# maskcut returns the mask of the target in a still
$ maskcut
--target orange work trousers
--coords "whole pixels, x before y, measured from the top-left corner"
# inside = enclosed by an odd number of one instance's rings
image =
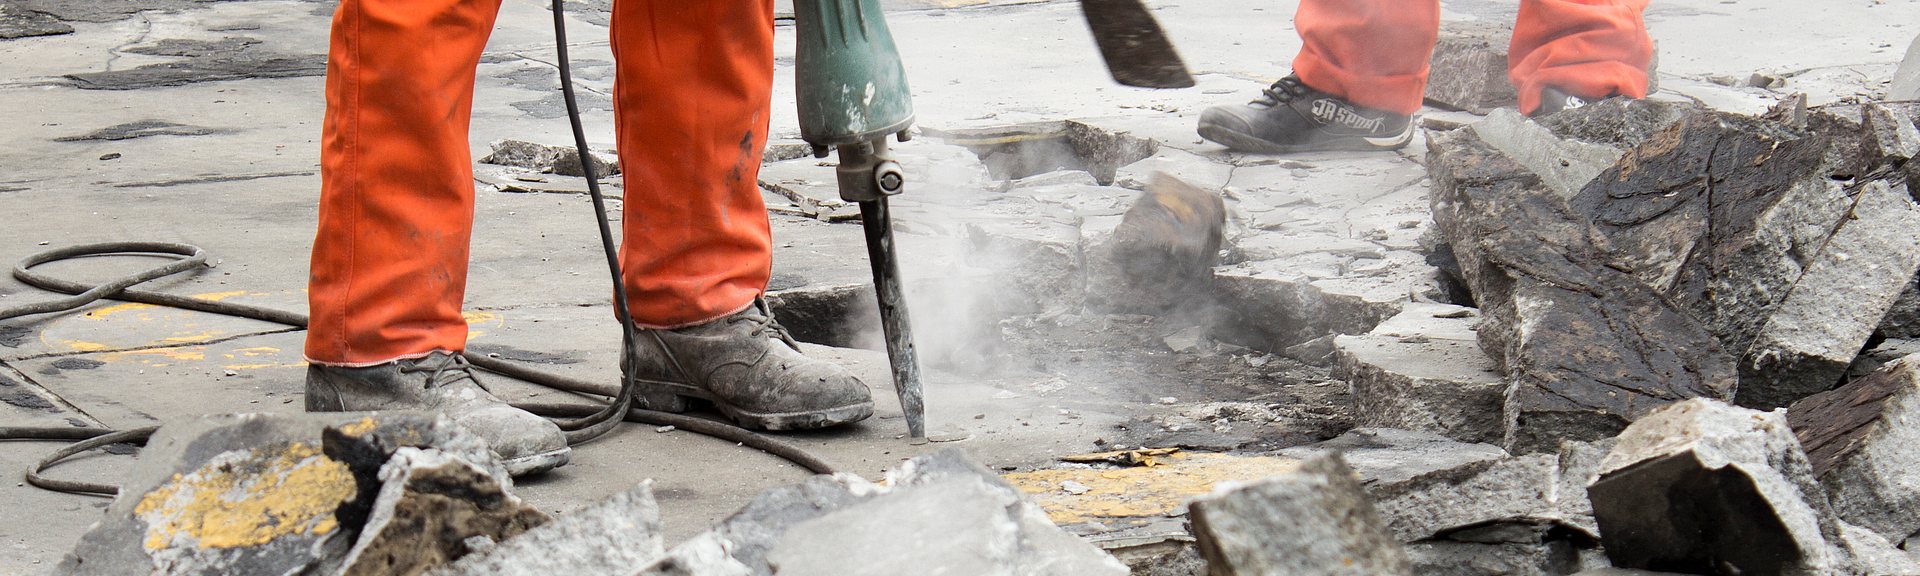
[[[464,348],[468,328],[462,316],[475,197],[468,132],[476,69],[502,0],[343,0],[333,20],[327,78],[319,225],[311,260],[309,333],[304,354],[313,362],[357,367]],[[765,288],[771,268],[770,228],[756,180],[768,131],[773,69],[773,0],[616,0],[611,19],[611,44],[616,57],[615,106],[617,139],[625,185],[620,256],[633,319],[644,328],[671,328],[702,323],[745,309]]]
[[[1294,24],[1305,45],[1293,62],[1293,70],[1307,86],[1342,96],[1357,105],[1410,115],[1420,107],[1428,71],[1428,62],[1437,37],[1440,16],[1438,0],[1300,0]],[[1519,109],[1528,113],[1538,107],[1541,89],[1550,85],[1576,97],[1595,98],[1617,95],[1644,98],[1647,84],[1646,70],[1654,51],[1640,14],[1649,0],[1521,0],[1509,51],[1509,78],[1519,92]]]

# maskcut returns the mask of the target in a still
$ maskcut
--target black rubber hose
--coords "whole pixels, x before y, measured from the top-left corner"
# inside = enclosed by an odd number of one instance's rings
[[[282,310],[126,288],[138,283],[189,270],[205,261],[204,251],[191,245],[153,242],[111,242],[75,246],[39,252],[23,259],[14,267],[14,276],[24,283],[47,290],[76,296],[55,300],[61,307],[38,303],[0,310],[0,319],[68,310],[102,299],[129,301],[260,320],[305,328],[309,317]],[[624,418],[607,417],[590,423],[586,429],[567,432],[571,445],[599,436],[623,420],[673,426],[762,450],[819,473],[834,473],[834,468],[822,459],[792,445],[724,423],[632,407],[629,401],[638,379],[628,376],[619,388],[547,373],[478,354],[464,353],[464,357],[474,366],[509,377],[559,390],[616,398],[608,407],[597,409],[580,406],[548,407],[551,415],[593,420],[597,414],[625,414]],[[115,487],[45,478],[39,475],[46,469],[75,454],[98,447],[139,438],[142,431],[150,435],[152,428],[123,431],[94,428],[0,426],[0,439],[55,440],[83,440],[58,450],[28,469],[27,481],[45,489],[67,492],[113,495]],[[69,258],[127,254],[164,254],[182,256],[180,260],[101,285],[121,287],[117,292],[32,272],[34,266]],[[629,402],[623,411],[614,410],[624,395]]]
[[[671,426],[710,437],[735,442],[785,459],[816,473],[823,474],[834,474],[838,470],[830,463],[796,446],[777,439],[723,423],[690,416],[642,409],[629,410],[626,421],[661,426]],[[513,406],[544,416],[564,416],[585,414],[599,411],[595,407],[575,405],[528,403]]]
[[[81,452],[117,443],[128,442],[144,442],[159,428],[156,426],[106,433],[93,438],[74,443],[53,452],[29,468],[24,478],[27,482],[44,489],[62,492],[114,496],[118,494],[118,487],[108,485],[46,478],[39,475],[44,470],[65,459]]]
[[[558,71],[563,97],[583,175],[586,180],[612,282],[616,317],[622,328],[622,353],[630,350],[635,340],[635,329],[630,317],[623,276],[613,240],[603,194],[595,172],[594,159],[587,144],[572,81],[565,22],[563,0],[552,0]],[[623,367],[623,383],[613,402],[600,411],[581,418],[555,421],[564,431],[569,443],[580,443],[600,436],[612,430],[621,420],[620,416],[632,407],[636,385],[634,375]]]

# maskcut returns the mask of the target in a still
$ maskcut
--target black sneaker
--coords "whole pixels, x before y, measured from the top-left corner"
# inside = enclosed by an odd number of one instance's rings
[[[1562,111],[1584,107],[1598,100],[1590,100],[1568,94],[1552,86],[1542,88],[1540,103],[1535,110],[1527,114],[1530,117],[1541,117]]]
[[[1358,106],[1340,97],[1306,86],[1295,76],[1287,76],[1263,91],[1262,97],[1246,105],[1211,107],[1199,119],[1198,133],[1204,138],[1236,150],[1267,153],[1284,153],[1327,150],[1375,151],[1400,149],[1410,141],[1413,130],[1411,116]]]

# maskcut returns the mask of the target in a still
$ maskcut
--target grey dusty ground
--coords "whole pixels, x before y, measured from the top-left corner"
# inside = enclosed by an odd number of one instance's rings
[[[1230,259],[1217,271],[1240,296],[1238,323],[1217,338],[1294,344],[1300,335],[1265,332],[1261,285],[1310,286],[1378,322],[1425,286],[1428,270],[1414,249],[1428,228],[1423,139],[1399,153],[1243,156],[1197,140],[1193,122],[1207,105],[1245,101],[1283,74],[1300,43],[1289,25],[1294,2],[1161,1],[1156,12],[1199,81],[1194,89],[1155,91],[1116,86],[1107,77],[1072,1],[889,0],[890,24],[903,52],[921,127],[948,132],[1073,119],[1160,142],[1154,156],[1117,170],[1118,187],[1100,187],[1085,175],[1055,173],[1003,184],[970,151],[927,137],[901,147],[914,191],[899,202],[902,252],[927,355],[929,426],[945,443],[908,447],[879,352],[815,347],[812,352],[849,362],[884,399],[877,417],[854,427],[787,437],[870,479],[905,458],[956,445],[990,466],[1019,470],[1184,427],[1212,434],[1190,442],[1273,449],[1328,437],[1351,424],[1342,384],[1282,356],[1218,345],[1192,332],[1193,319],[1084,314],[1076,306],[1087,286],[1048,284],[1076,272],[1075,251],[1110,231],[1138,184],[1159,170],[1228,196]],[[0,263],[53,247],[112,240],[184,241],[208,249],[214,266],[151,288],[301,311],[318,188],[318,144],[329,3],[291,0],[188,1],[0,0],[0,173]],[[300,410],[302,333],[259,322],[141,306],[98,304],[79,312],[0,323],[0,424],[142,426],[195,413]],[[1789,92],[1807,92],[1813,105],[1880,94],[1916,31],[1920,4],[1876,1],[1685,0],[1654,2],[1645,15],[1661,50],[1659,99],[1695,99],[1724,110],[1755,114]],[[587,201],[575,193],[505,193],[477,183],[479,198],[467,305],[473,349],[580,377],[613,382],[618,342]],[[668,547],[699,532],[766,488],[802,480],[807,472],[763,454],[687,433],[633,425],[576,450],[572,465],[520,484],[519,495],[546,512],[574,508],[654,479]],[[471,142],[476,159],[494,139],[568,142],[553,75],[550,19],[542,1],[508,0],[479,69]],[[817,195],[832,169],[798,158],[767,167],[776,243],[776,289],[806,291],[860,284],[867,272],[858,227],[821,214]],[[0,574],[44,573],[97,517],[107,500],[45,492],[9,480],[0,484]],[[612,142],[605,1],[570,4],[590,142]],[[795,138],[791,25],[780,26],[772,135]],[[116,483],[132,457],[108,453],[80,458],[57,475]],[[104,279],[151,263],[114,259],[61,263],[45,270],[77,279]],[[1443,1],[1448,20],[1509,19],[1517,3],[1505,0]],[[55,444],[0,442],[0,472],[15,474]],[[49,298],[8,278],[0,280],[0,308]],[[1268,418],[1240,421],[1223,417],[1220,402],[1258,403]],[[512,401],[565,396],[493,378]],[[1337,316],[1318,317],[1312,330],[1354,331]],[[1785,79],[1770,90],[1741,82],[1755,73]],[[1428,110],[1432,117],[1470,122],[1477,116]],[[979,284],[1017,290],[981,294]]]

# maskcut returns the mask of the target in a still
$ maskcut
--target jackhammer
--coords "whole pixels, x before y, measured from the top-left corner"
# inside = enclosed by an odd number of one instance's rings
[[[877,0],[796,0],[796,81],[801,133],[816,158],[826,158],[832,150],[838,150],[837,182],[842,199],[859,205],[893,380],[913,444],[926,443],[922,389],[904,292],[896,259],[887,197],[903,192],[906,177],[888,149],[888,136],[909,141],[913,113],[904,70]]]

